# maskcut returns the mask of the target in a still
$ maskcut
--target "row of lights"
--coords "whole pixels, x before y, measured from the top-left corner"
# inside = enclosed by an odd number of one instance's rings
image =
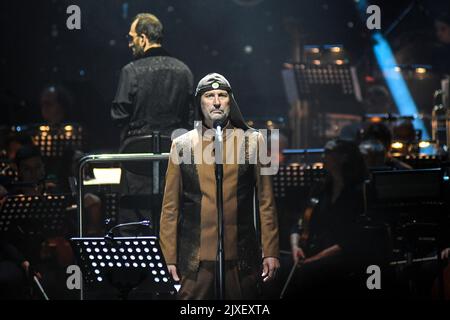
[[[403,149],[405,147],[405,143],[398,141],[396,141],[391,144],[391,148],[397,150]],[[431,146],[431,142],[429,141],[420,141],[418,144],[419,148],[425,149]]]
[[[347,61],[343,59],[342,55],[344,52],[343,45],[330,44],[332,45],[325,45],[321,46],[313,45],[308,45],[304,47],[306,52],[306,53],[310,55],[311,63],[315,65],[319,65],[323,64],[325,59],[329,63],[333,63],[337,65],[344,65]],[[319,59],[322,55],[330,53],[332,54],[324,59]]]
[[[341,59],[338,59],[333,62],[337,65],[343,65],[347,62],[346,61]],[[320,65],[322,64],[321,60],[315,59],[316,60],[312,60],[312,64],[316,65]]]
[[[402,66],[401,66],[398,65],[394,67],[394,71],[398,72],[407,71],[413,71],[417,74],[422,75],[427,73],[431,68],[431,66],[423,65]]]
[[[322,51],[328,52],[327,51],[334,53],[339,53],[343,51],[343,46],[341,45],[324,45]],[[306,48],[304,49],[308,52],[312,53],[317,54],[321,53],[321,48],[320,46],[308,45],[303,47]]]
[[[41,132],[47,132],[51,130],[51,127],[47,125],[42,125],[38,127]],[[64,129],[66,132],[70,132],[74,129],[72,125],[66,125],[65,124]],[[80,130],[81,132],[81,127]]]

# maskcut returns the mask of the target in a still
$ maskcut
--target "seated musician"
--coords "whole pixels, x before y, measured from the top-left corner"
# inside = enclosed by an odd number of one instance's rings
[[[305,211],[301,226],[295,228],[291,236],[291,247],[293,260],[298,267],[286,295],[289,299],[304,295],[309,297],[317,295],[320,297],[333,292],[340,294],[346,287],[345,279],[347,274],[357,265],[357,244],[359,240],[357,234],[359,229],[357,221],[359,216],[364,212],[363,183],[367,174],[365,164],[356,144],[349,141],[336,139],[330,141],[325,145],[324,166],[327,172],[326,179],[311,191],[310,204]]]
[[[360,149],[366,161],[366,165],[370,168],[383,167],[393,170],[405,170],[412,169],[412,167],[406,163],[398,159],[394,158],[391,154],[392,134],[387,126],[382,123],[373,123],[363,130],[360,145]]]

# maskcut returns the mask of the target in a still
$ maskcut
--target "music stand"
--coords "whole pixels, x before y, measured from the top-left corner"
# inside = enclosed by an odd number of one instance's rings
[[[156,293],[166,293],[175,294],[176,292],[172,278],[169,273],[157,237],[102,237],[98,238],[71,238],[71,242],[86,284],[90,286],[108,281],[113,286],[118,289],[120,299],[124,300],[128,299],[130,292],[146,280],[150,282],[150,289]]]
[[[348,64],[339,65],[331,63],[318,65],[305,63],[295,63],[288,69],[283,70],[286,90],[289,101],[293,107],[293,113],[294,117],[298,117],[298,125],[294,119],[290,119],[300,128],[293,128],[299,132],[297,133],[302,135],[304,141],[303,146],[322,145],[328,139],[327,132],[338,119],[340,124],[349,123],[354,123],[352,119],[343,115],[355,115],[361,113],[360,103],[362,102],[362,96],[357,74],[356,68]],[[327,113],[336,113],[337,111],[339,115],[326,116]]]
[[[1,210],[0,217],[0,232],[7,232],[19,229],[21,233],[31,236],[37,235],[50,236],[60,234],[66,224],[67,218],[66,213],[73,201],[69,195],[63,194],[59,195],[52,195],[32,196],[20,195],[8,197]]]
[[[62,126],[52,126],[42,125],[34,128],[32,133],[34,142],[40,149],[42,157],[47,158],[61,158],[66,150],[71,150],[82,149],[83,143],[83,131],[82,127],[76,124],[66,124]]]
[[[301,188],[310,188],[314,184],[322,179],[324,175],[324,170],[322,165],[318,164],[305,165],[293,164],[288,165],[280,165],[278,172],[273,178],[273,184],[274,194],[276,198],[286,198],[293,194],[295,199],[298,200],[298,195]]]
[[[430,169],[402,170],[374,172],[367,202],[370,216],[389,223],[393,226],[394,238],[399,242],[400,250],[407,257],[407,265],[410,266],[414,260],[413,258],[422,251],[429,252],[433,249],[437,251],[437,262],[440,266],[442,262],[439,253],[445,246],[444,238],[447,232],[444,228],[447,219],[448,205],[446,198],[444,178],[444,171],[440,168]],[[441,290],[443,287],[442,277],[439,283]],[[410,279],[411,286],[415,280]]]
[[[401,203],[402,208],[407,204],[417,205],[418,203],[423,204],[427,203],[432,204],[439,204],[443,198],[444,194],[443,185],[443,170],[438,167],[433,169],[398,170],[394,171],[381,171],[373,173],[372,184],[374,195],[373,199],[376,204],[391,206]]]
[[[295,73],[299,95],[303,98],[312,98],[316,99],[322,97],[328,100],[332,99],[336,97],[352,100],[362,101],[362,98],[355,68],[347,64],[342,65],[332,64],[326,64],[320,65],[300,63],[295,65]]]
[[[2,176],[9,180],[13,180],[16,181],[18,176],[17,170],[13,169],[10,164],[11,161],[8,159],[0,159],[0,176]]]

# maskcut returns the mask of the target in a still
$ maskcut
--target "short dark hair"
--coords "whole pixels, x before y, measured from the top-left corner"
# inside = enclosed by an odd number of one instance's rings
[[[155,15],[148,13],[140,13],[133,18],[133,22],[137,20],[136,28],[136,32],[138,35],[143,34],[151,41],[155,43],[161,44],[163,39],[163,27],[159,19]]]
[[[365,129],[362,135],[362,140],[379,140],[385,146],[386,150],[390,150],[391,145],[392,141],[392,135],[390,129],[383,123],[372,123]]]
[[[16,165],[19,167],[21,161],[23,161],[32,158],[37,157],[41,158],[41,154],[40,150],[37,146],[31,145],[27,145],[22,147],[17,151],[15,159]]]

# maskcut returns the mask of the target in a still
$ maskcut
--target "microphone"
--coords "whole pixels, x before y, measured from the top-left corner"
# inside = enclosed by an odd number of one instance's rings
[[[217,245],[216,268],[217,293],[220,300],[223,300],[225,296],[225,274],[224,267],[225,263],[224,242],[224,224],[223,201],[223,155],[222,157],[223,149],[223,122],[219,120],[214,120],[213,127],[215,130],[215,138],[214,142],[215,154],[215,165],[216,187],[216,192],[217,222],[218,223],[217,234],[218,240]]]
[[[213,128],[215,129],[215,137],[214,144],[216,165],[218,164],[222,165],[223,163],[223,156],[222,158],[223,150],[223,121],[221,120],[215,120],[213,124]]]
[[[216,131],[216,135],[218,135],[220,132],[220,137],[222,137],[223,125],[223,121],[221,120],[215,120],[213,123],[213,127]]]

